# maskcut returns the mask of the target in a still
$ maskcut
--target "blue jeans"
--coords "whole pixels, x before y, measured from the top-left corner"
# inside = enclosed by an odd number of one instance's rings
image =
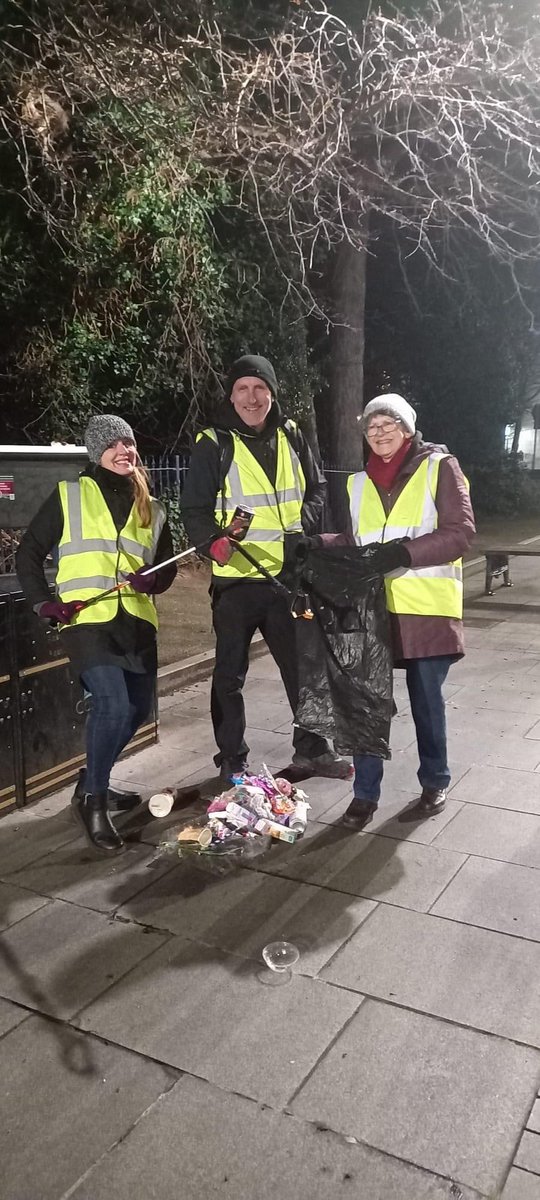
[[[415,728],[420,765],[418,772],[418,779],[423,789],[446,789],[451,779],[447,759],[445,703],[442,694],[442,687],[455,656],[439,656],[412,660],[406,665],[406,678]],[[355,777],[354,782],[354,798],[378,803],[385,761],[375,755],[361,754],[354,756]]]
[[[107,791],[111,770],[116,760],[151,711],[156,676],[131,672],[114,665],[102,665],[86,669],[81,675],[81,680],[86,692],[91,693],[91,704],[86,727],[86,766],[85,791],[92,794],[102,794]]]

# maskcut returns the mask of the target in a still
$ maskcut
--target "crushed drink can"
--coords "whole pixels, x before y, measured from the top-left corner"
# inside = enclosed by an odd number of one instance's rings
[[[289,829],[296,831],[299,834],[303,834],[307,826],[309,804],[305,801],[297,800],[294,813],[289,817]]]

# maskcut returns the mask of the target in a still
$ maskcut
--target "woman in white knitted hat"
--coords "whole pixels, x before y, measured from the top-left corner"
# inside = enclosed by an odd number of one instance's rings
[[[110,772],[117,758],[151,711],[157,668],[155,593],[168,589],[177,574],[175,565],[143,576],[148,567],[173,556],[172,539],[162,505],[150,496],[146,474],[139,459],[133,430],[126,421],[115,415],[102,414],[91,417],[84,436],[91,463],[76,482],[60,482],[35,516],[22,539],[17,558],[17,573],[25,594],[39,617],[61,627],[62,637],[73,668],[91,700],[86,732],[86,767],[80,776],[72,801],[74,812],[93,848],[103,856],[120,853],[125,846],[111,819],[111,812],[133,808],[141,797],[115,792],[109,786]],[[57,558],[56,598],[51,600],[43,563],[54,547]],[[126,580],[129,586],[82,608],[82,602],[93,601],[104,590]]]
[[[445,446],[424,442],[416,429],[416,411],[400,394],[388,393],[370,401],[362,414],[363,430],[370,450],[365,469],[348,477],[350,529],[346,534],[322,535],[312,540],[320,545],[380,543],[380,550],[371,562],[386,578],[386,590],[393,642],[394,665],[405,669],[420,762],[418,775],[422,791],[417,810],[419,816],[430,816],[443,810],[450,778],[447,756],[445,709],[442,688],[451,664],[463,655],[461,555],[470,547],[476,529],[466,481],[458,463]],[[384,759],[363,753],[354,757],[355,774],[353,799],[343,818],[346,825],[361,830],[371,821],[379,803]]]

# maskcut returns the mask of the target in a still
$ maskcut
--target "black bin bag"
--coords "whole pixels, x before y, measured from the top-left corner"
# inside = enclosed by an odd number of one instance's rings
[[[295,718],[296,725],[333,740],[336,750],[342,754],[369,753],[386,759],[390,758],[389,739],[393,708],[391,639],[383,576],[374,573],[370,563],[376,546],[361,547],[339,547],[329,550],[312,550],[297,568],[297,588],[306,594],[313,614],[313,620],[297,619],[295,623],[299,666],[299,703]]]

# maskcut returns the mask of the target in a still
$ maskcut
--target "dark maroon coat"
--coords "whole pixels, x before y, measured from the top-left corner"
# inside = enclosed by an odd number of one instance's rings
[[[440,462],[436,498],[438,529],[407,542],[412,569],[444,564],[459,558],[469,549],[475,534],[475,522],[468,489],[457,459],[451,455]],[[463,622],[454,618],[405,614],[390,614],[393,642],[394,661],[397,666],[407,660],[442,655],[464,655]],[[446,447],[422,441],[418,433],[412,440],[410,453],[404,461],[390,492],[377,488],[386,513],[390,512],[404,486],[423,460],[432,452],[447,452]],[[351,544],[355,540],[351,528],[345,533],[320,535],[324,544]]]

